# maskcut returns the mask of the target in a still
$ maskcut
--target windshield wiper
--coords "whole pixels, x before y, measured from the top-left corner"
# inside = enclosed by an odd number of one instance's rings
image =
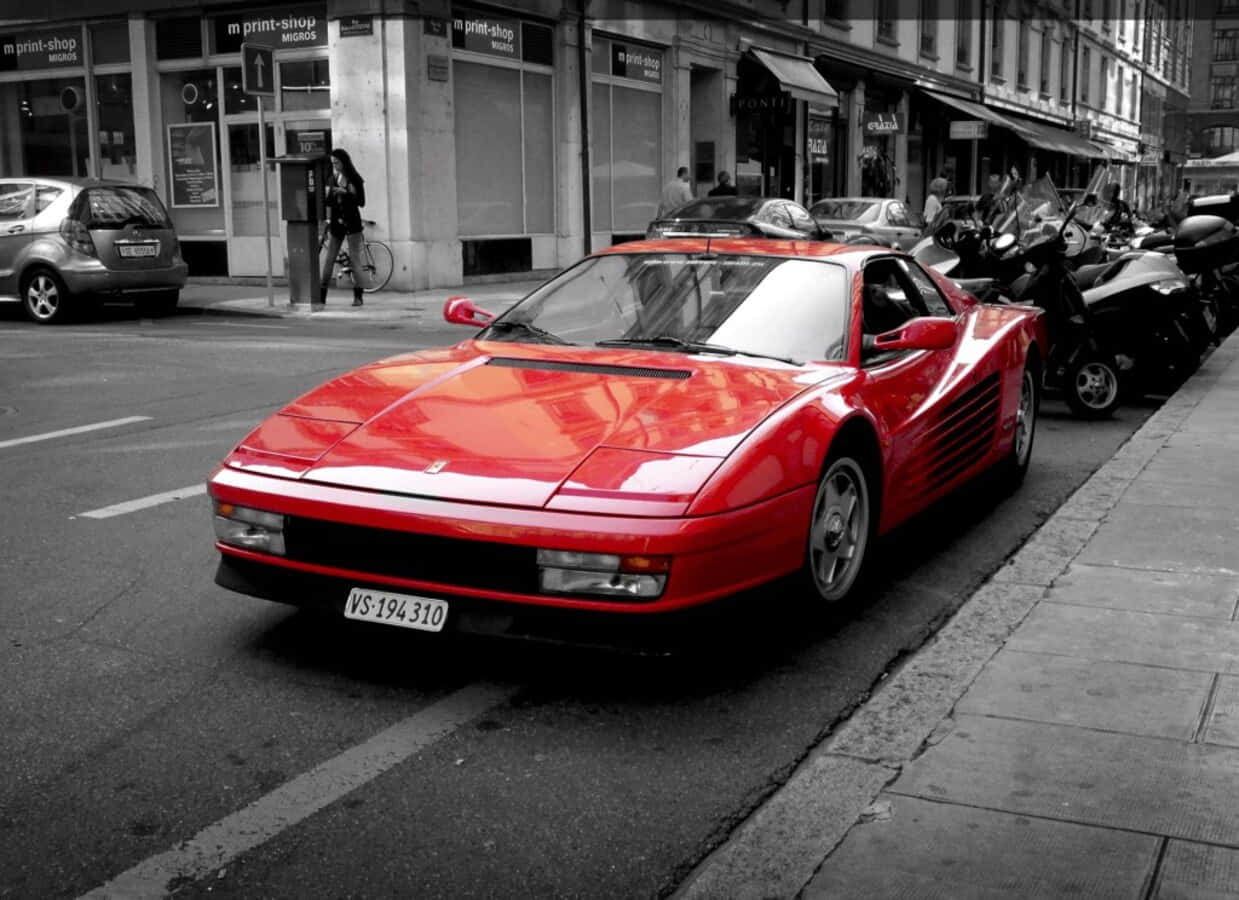
[[[610,347],[644,345],[660,347],[668,347],[687,352],[700,353],[709,353],[727,356],[742,355],[770,359],[796,365],[802,365],[799,361],[786,357],[743,350],[723,345],[706,342],[688,340],[671,335],[656,335],[647,337],[620,338],[597,341],[595,345],[601,347]]]
[[[506,319],[493,322],[487,326],[486,330],[502,333],[510,333],[514,331],[521,331],[550,343],[569,345],[573,343],[526,321],[513,319]]]

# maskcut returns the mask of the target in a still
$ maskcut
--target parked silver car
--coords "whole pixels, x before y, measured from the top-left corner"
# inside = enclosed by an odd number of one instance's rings
[[[919,240],[925,224],[920,215],[909,210],[903,202],[895,199],[871,197],[846,197],[820,199],[809,208],[810,214],[819,226],[833,234],[837,240],[850,243],[868,243],[881,244],[908,250]]]
[[[188,274],[173,225],[163,204],[151,188],[119,181],[80,178],[0,177],[0,302],[21,302],[29,318],[43,325],[64,320],[76,303],[108,297],[132,298],[152,313],[166,313],[175,308]]]

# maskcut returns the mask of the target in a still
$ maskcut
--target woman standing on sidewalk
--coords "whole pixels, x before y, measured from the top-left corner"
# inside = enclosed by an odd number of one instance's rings
[[[347,151],[337,148],[330,152],[333,172],[326,188],[326,198],[328,238],[321,271],[320,303],[325,303],[329,284],[342,243],[347,240],[349,257],[352,262],[353,306],[363,305],[361,279],[363,252],[363,228],[359,209],[365,204],[364,180],[355,168]]]

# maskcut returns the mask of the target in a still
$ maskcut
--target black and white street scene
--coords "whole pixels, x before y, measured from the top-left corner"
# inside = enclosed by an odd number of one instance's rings
[[[312,0],[300,3],[205,0],[0,1],[0,900],[623,898],[658,900],[857,900],[861,898],[1217,900],[1239,892],[1239,0]]]

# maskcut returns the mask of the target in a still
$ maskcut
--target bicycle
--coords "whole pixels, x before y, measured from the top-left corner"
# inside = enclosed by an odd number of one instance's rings
[[[347,243],[342,243],[335,264],[337,282],[340,276],[347,275],[354,285],[360,286],[364,293],[373,293],[384,288],[390,280],[394,267],[394,259],[391,249],[381,241],[366,238],[362,241],[364,257],[362,268],[363,278],[360,284],[355,276],[353,264],[347,249]],[[324,228],[320,237],[319,253],[327,242],[328,231]],[[372,220],[363,220],[363,228],[373,228],[377,223]]]

